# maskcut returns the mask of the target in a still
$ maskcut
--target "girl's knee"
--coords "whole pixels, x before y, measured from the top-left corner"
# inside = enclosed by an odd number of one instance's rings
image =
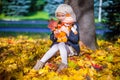
[[[63,42],[62,42],[57,45],[60,47],[65,47],[65,43]]]

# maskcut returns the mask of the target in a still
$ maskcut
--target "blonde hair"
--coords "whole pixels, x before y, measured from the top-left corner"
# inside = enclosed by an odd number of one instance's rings
[[[76,16],[71,6],[66,4],[60,4],[57,8],[55,12],[55,16],[56,16],[58,12],[64,13],[65,14],[69,13],[70,14],[74,21],[75,23],[76,21]]]

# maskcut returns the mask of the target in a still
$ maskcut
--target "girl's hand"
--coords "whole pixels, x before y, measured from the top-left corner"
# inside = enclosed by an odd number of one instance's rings
[[[74,34],[78,34],[77,30],[73,27],[70,29],[72,30]]]
[[[52,30],[50,31],[53,31],[57,25],[58,24],[57,21],[56,21],[52,19],[52,20],[49,21],[48,28]]]
[[[69,35],[69,29],[67,27],[63,26],[61,27],[61,31],[65,32],[67,35],[68,37]]]
[[[60,31],[56,29],[54,32],[54,34],[58,34]]]
[[[59,30],[55,30],[54,33],[55,37],[57,38],[59,33],[61,32]]]

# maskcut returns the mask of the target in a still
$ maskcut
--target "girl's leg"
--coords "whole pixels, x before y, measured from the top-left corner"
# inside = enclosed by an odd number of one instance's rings
[[[62,42],[58,44],[58,48],[60,52],[61,60],[62,58],[62,63],[66,64],[67,66],[67,49],[65,43]]]
[[[77,53],[73,47],[68,45],[67,46],[68,56],[76,56],[77,54]]]
[[[65,43],[61,42],[63,43],[59,43],[58,47],[60,52],[60,57],[61,55],[62,62],[57,70],[57,72],[60,72],[62,69],[67,68],[67,49]]]
[[[45,63],[45,62],[53,56],[58,50],[58,44],[54,44],[45,54],[41,59],[40,61]]]
[[[54,44],[45,54],[40,61],[39,59],[36,64],[33,68],[33,69],[38,70],[40,70],[38,69],[43,67],[45,62],[53,56],[58,50],[58,44]]]

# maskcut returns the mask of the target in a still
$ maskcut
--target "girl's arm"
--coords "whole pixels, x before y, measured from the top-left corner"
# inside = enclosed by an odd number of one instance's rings
[[[67,35],[68,37],[69,35],[69,29],[68,31],[67,27],[63,26],[61,27],[61,31],[65,32]]]
[[[79,39],[79,34],[75,34],[71,31],[68,37],[68,41],[71,41],[73,43],[78,43]]]
[[[75,33],[71,30],[68,37],[68,41],[72,42],[73,43],[78,43],[79,42],[79,30],[77,25],[77,31],[78,33],[77,34],[73,34]]]
[[[55,38],[54,33],[53,31],[50,35],[50,40],[54,42],[56,42],[57,38]]]

